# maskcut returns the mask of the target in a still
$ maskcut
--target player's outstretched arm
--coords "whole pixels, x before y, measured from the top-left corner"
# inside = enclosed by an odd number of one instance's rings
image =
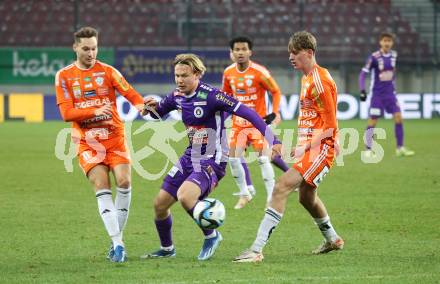
[[[67,101],[60,104],[59,105],[60,112],[62,117],[64,121],[69,122],[74,122],[72,121],[78,122],[98,116],[103,115],[111,115],[112,108],[110,104],[106,104],[96,109],[78,109],[74,108],[71,101]]]

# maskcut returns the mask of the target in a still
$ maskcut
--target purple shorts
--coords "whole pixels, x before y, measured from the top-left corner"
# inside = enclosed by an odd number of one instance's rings
[[[217,185],[220,180],[225,176],[226,162],[224,162],[217,164],[214,159],[209,159],[196,162],[200,166],[194,167],[190,156],[184,154],[175,165],[170,170],[164,180],[161,188],[166,191],[177,200],[177,192],[184,181],[190,181],[198,185],[201,190],[201,195],[199,196],[199,200],[206,198]]]
[[[396,95],[392,94],[393,95],[373,95],[371,98],[369,113],[370,117],[374,119],[381,117],[383,117],[384,113],[384,109],[387,113],[395,114],[393,113],[401,112],[401,111]]]

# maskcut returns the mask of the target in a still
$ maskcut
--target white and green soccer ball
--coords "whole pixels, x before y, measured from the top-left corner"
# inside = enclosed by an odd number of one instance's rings
[[[223,224],[225,219],[225,208],[222,202],[216,199],[212,198],[205,198],[197,203],[194,209],[193,213],[193,217],[196,222],[201,228],[206,229],[213,229],[217,228]]]

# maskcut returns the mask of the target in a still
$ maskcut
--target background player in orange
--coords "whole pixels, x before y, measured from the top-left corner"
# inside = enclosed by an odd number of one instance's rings
[[[106,229],[112,240],[112,245],[107,257],[112,261],[117,262],[124,262],[126,258],[122,235],[127,220],[131,198],[131,178],[130,159],[125,142],[124,127],[116,108],[116,90],[128,99],[140,112],[143,108],[143,98],[133,89],[116,69],[97,60],[98,46],[98,32],[90,27],[85,27],[74,33],[74,43],[73,48],[77,57],[74,63],[58,71],[55,79],[57,102],[64,121],[73,123],[72,140],[78,147],[79,162],[85,174],[94,187],[98,204],[98,208]],[[110,170],[114,174],[116,185],[116,195],[115,202],[113,202],[109,174]]]
[[[325,253],[343,248],[344,242],[338,235],[330,222],[327,210],[317,194],[317,187],[328,172],[333,163],[337,131],[336,109],[337,105],[337,93],[336,84],[327,70],[316,64],[315,54],[317,45],[315,37],[308,32],[302,31],[296,33],[290,38],[288,48],[290,54],[289,58],[294,68],[303,72],[300,97],[300,111],[298,119],[298,142],[291,154],[296,160],[293,166],[279,178],[274,189],[271,202],[260,225],[256,239],[250,248],[234,259],[235,262],[256,262],[264,260],[262,251],[273,231],[281,220],[286,207],[288,197],[295,188],[299,187],[299,201],[314,219],[325,239],[324,243],[312,253],[318,254]]]
[[[247,106],[255,110],[269,124],[273,123],[277,124],[281,121],[279,111],[279,106],[281,95],[279,87],[266,68],[250,60],[252,53],[253,43],[248,37],[235,37],[230,42],[231,59],[235,62],[225,69],[223,77],[223,91],[234,96],[234,97]],[[271,165],[269,156],[263,151],[267,146],[263,137],[259,132],[249,121],[237,116],[233,116],[232,129],[229,143],[230,145],[230,166],[232,174],[240,191],[238,202],[234,208],[239,209],[243,208],[252,198],[255,193],[250,177],[248,168],[242,157],[244,151],[250,143],[259,154],[258,162],[260,166],[267,194],[267,202],[269,202],[274,186],[274,171]],[[282,160],[280,156],[275,156],[271,161],[277,166],[284,171],[288,170],[286,163]],[[273,98],[273,112],[269,116],[267,112],[266,92],[270,92]]]

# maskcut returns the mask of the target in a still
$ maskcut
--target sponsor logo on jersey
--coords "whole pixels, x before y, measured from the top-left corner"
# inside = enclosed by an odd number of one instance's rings
[[[314,110],[300,110],[300,116],[304,118],[313,118],[317,117],[317,112]]]
[[[112,119],[112,114],[108,115],[102,115],[98,116],[85,120],[81,122],[81,127],[84,128],[91,124],[103,121]]]
[[[214,90],[212,88],[206,85],[202,84],[201,83],[200,88],[201,88],[210,92],[210,91]]]
[[[250,87],[249,89],[248,87],[248,92],[251,93],[256,93],[257,92],[257,88],[255,87]]]
[[[244,83],[243,82],[239,82],[238,84],[237,82],[237,87],[241,88],[244,87]]]
[[[308,127],[312,127],[313,125],[312,121],[310,120],[299,120],[299,123],[298,123],[300,127],[304,126]]]
[[[91,77],[85,77],[84,80],[86,82],[90,82],[91,81]]]
[[[115,73],[114,74],[114,78],[120,87],[121,87],[122,91],[128,91],[129,87],[128,83],[120,76]]]
[[[75,105],[75,108],[82,109],[90,107],[99,106],[101,106],[105,104],[110,104],[111,102],[109,98],[105,98],[101,99],[97,98],[98,99],[84,101],[80,102],[77,102],[73,105]]]
[[[104,76],[105,74],[105,72],[97,72],[92,74],[93,77],[100,76]]]
[[[189,126],[187,129],[187,133],[189,140],[191,144],[207,144],[208,142],[208,129],[202,125],[200,126]]]
[[[393,70],[385,70],[387,71],[382,71],[379,73],[379,77],[380,81],[392,81],[393,79],[394,74]]]
[[[243,95],[247,93],[246,92],[244,89],[236,89],[236,93],[239,95]]]
[[[257,100],[258,96],[255,94],[252,95],[240,96],[237,97],[237,98],[240,102],[244,102],[248,101]]]
[[[303,108],[308,108],[312,106],[313,105],[313,101],[307,98],[303,98],[305,99],[300,100],[300,106]]]
[[[102,86],[104,82],[104,78],[102,77],[97,77],[96,76],[95,81],[98,86]]]
[[[79,86],[80,85],[78,81],[76,81],[71,85],[74,86]]]
[[[208,93],[207,95],[207,93],[203,91],[199,91],[197,95],[197,98],[205,99],[206,100],[207,98]]]
[[[202,117],[204,113],[203,108],[202,108],[198,106],[199,107],[195,107],[194,110],[194,115],[196,118],[200,118]]]
[[[87,83],[89,84],[85,84],[84,87],[84,88],[89,89],[89,88],[93,88],[93,84],[91,83]]]
[[[96,96],[96,92],[95,90],[92,90],[88,91],[84,91],[84,97],[87,98],[95,97]]]
[[[253,75],[246,75],[243,77],[247,78],[254,79],[255,76]]]
[[[230,106],[234,106],[234,102],[232,101],[227,97],[225,96],[228,96],[222,93],[217,93],[216,96],[216,100],[220,101]]]
[[[199,102],[194,102],[193,106],[194,105],[195,106],[206,106],[207,104],[207,102],[205,101],[197,101]]]
[[[61,82],[61,86],[63,90],[64,97],[65,99],[69,99],[70,98],[67,87],[66,88],[66,83],[64,79]]]
[[[99,87],[98,86],[97,91],[98,96],[104,96],[109,94],[109,89],[106,87]]]
[[[79,99],[81,96],[81,90],[80,86],[73,86],[72,89],[73,94],[76,99]]]
[[[92,138],[97,137],[100,139],[108,139],[108,137],[110,133],[108,129],[106,128],[94,128],[85,132],[85,137],[88,138]]]

